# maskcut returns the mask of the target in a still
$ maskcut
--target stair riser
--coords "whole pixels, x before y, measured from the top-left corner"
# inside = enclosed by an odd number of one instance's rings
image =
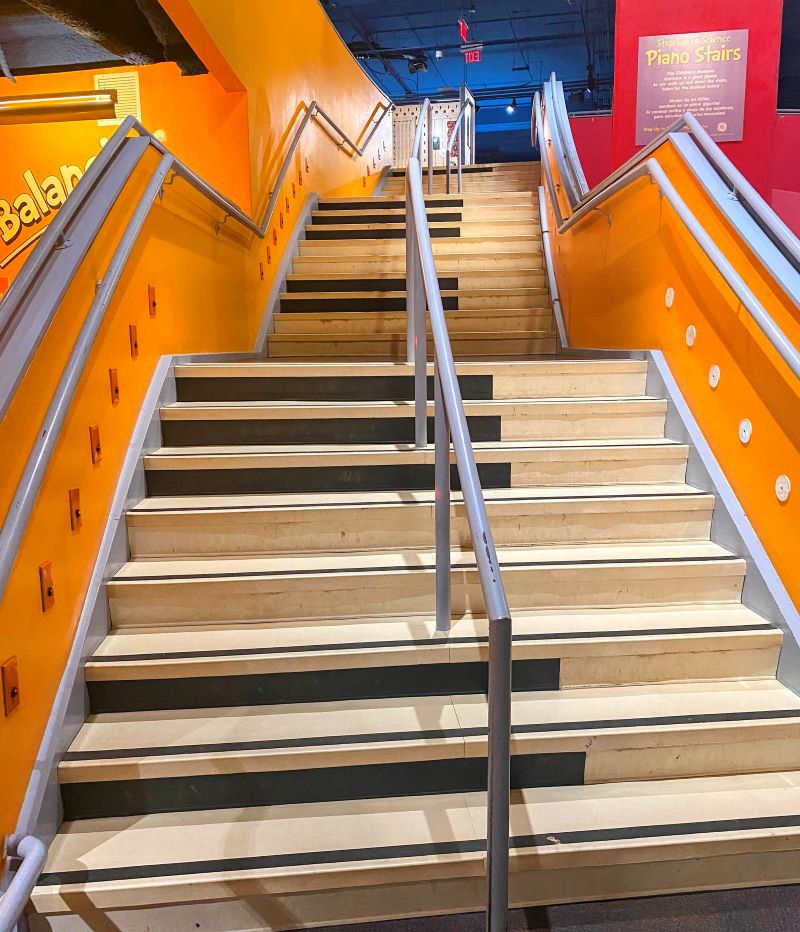
[[[435,263],[440,276],[457,276],[461,283],[460,287],[486,287],[488,282],[502,286],[518,287],[520,283],[525,282],[528,275],[537,276],[543,268],[542,254],[531,251],[518,256],[503,256],[497,252],[490,259],[479,256],[470,257],[440,256]],[[405,276],[405,257],[398,253],[393,256],[300,256],[294,259],[293,273],[311,276],[321,273],[379,274]],[[487,264],[493,267],[487,276]]]
[[[116,627],[216,623],[239,621],[279,621],[381,616],[387,613],[430,613],[433,609],[434,575],[432,570],[363,572],[354,565],[347,574],[306,572],[281,576],[205,578],[201,577],[161,578],[156,582],[115,579],[108,584],[110,614]],[[701,602],[732,602],[740,598],[744,566],[738,561],[688,561],[653,565],[632,563],[619,565],[503,566],[503,578],[511,611],[550,607],[606,606],[610,607]],[[476,571],[456,567],[452,574],[452,610],[455,615],[482,612],[484,603]]]
[[[454,236],[441,238],[433,237],[433,252],[435,257],[441,254],[451,254],[455,249],[465,257],[470,256],[486,257],[511,252],[515,253],[529,251],[531,255],[542,256],[542,244],[540,236],[515,236],[478,237]],[[373,256],[382,257],[388,255],[405,256],[405,242],[402,236],[383,240],[362,239],[358,240],[336,239],[304,239],[299,242],[299,256]]]
[[[194,469],[184,462],[157,463],[154,458],[147,461],[147,486],[149,495],[243,494],[267,492],[301,492],[407,490],[433,489],[434,485],[434,465],[427,463],[372,464],[355,462],[314,466],[301,466],[291,463],[260,467],[247,465],[248,460],[231,459],[228,466],[217,465],[213,468],[199,463]],[[483,488],[499,488],[604,484],[634,482],[681,482],[685,480],[686,456],[682,451],[661,451],[655,456],[646,447],[605,457],[592,450],[563,451],[560,456],[546,450],[540,457],[533,450],[525,460],[486,462],[479,457],[478,472]],[[459,487],[455,467],[451,468],[451,479],[454,489]]]
[[[322,335],[335,334],[390,334],[398,337],[406,335],[406,315],[387,311],[376,314],[364,312],[354,314],[340,312],[329,314],[277,314],[274,320],[274,334],[318,333]],[[511,309],[501,314],[496,311],[445,311],[447,327],[450,334],[484,332],[492,334],[520,331],[543,331],[549,334],[555,331],[551,308],[543,307],[517,312]],[[430,332],[430,320],[426,326]]]
[[[282,313],[368,312],[404,312],[406,308],[406,294],[359,296],[351,294],[338,294],[334,292],[325,297],[286,293],[281,295],[280,308]],[[445,311],[466,310],[486,310],[550,308],[551,303],[549,294],[541,288],[531,289],[516,289],[507,293],[494,292],[484,295],[473,293],[442,293],[442,303]]]
[[[398,335],[341,341],[333,338],[300,340],[296,335],[288,336],[277,334],[270,337],[268,344],[268,356],[272,358],[298,358],[307,359],[311,357],[337,358],[348,358],[373,357],[377,360],[406,361],[406,337]],[[454,337],[451,341],[453,353],[456,358],[491,357],[501,358],[505,357],[520,358],[542,355],[553,355],[556,350],[555,337],[543,338],[538,335],[530,338],[515,336],[501,337],[477,336],[474,340],[463,335]],[[433,350],[432,343],[429,339],[427,350],[429,356]]]
[[[392,665],[391,654],[374,667],[324,667],[293,670],[291,664],[281,663],[279,672],[256,672],[258,663],[238,661],[238,672],[215,671],[212,660],[202,665],[213,672],[206,676],[202,668],[189,669],[172,660],[162,674],[156,666],[146,678],[123,678],[89,679],[87,685],[92,714],[139,711],[228,708],[336,701],[348,699],[382,699],[409,696],[447,696],[485,693],[488,687],[488,666],[485,660],[457,662],[421,663],[419,656],[401,665]],[[525,693],[559,689],[559,661],[557,657],[513,660],[513,689]],[[170,675],[182,671],[189,676]]]
[[[204,810],[266,805],[284,805],[406,795],[486,791],[487,759],[478,756],[372,764],[368,766],[346,766],[298,770],[265,770],[146,779],[111,780],[100,783],[67,783],[62,785],[65,818],[71,820],[130,816],[159,812],[197,811],[199,799]],[[511,787],[516,790],[531,787],[583,785],[585,756],[582,752],[535,755],[514,755],[511,764]]]
[[[396,276],[390,274],[372,277],[365,269],[361,276],[329,278],[314,278],[313,274],[307,273],[302,278],[290,277],[285,290],[290,293],[333,291],[355,292],[362,291],[385,291],[402,292],[406,291],[405,271],[398,262],[398,271],[403,274]],[[439,286],[442,291],[465,291],[469,289],[495,289],[543,288],[547,279],[543,270],[497,274],[493,272],[464,273],[456,275],[446,275],[439,269]],[[341,269],[333,268],[329,271],[341,273]]]
[[[504,221],[516,222],[521,221],[539,224],[540,218],[538,208],[531,204],[523,205],[484,207],[428,207],[427,218],[429,223],[443,222],[448,223],[474,222],[489,223]],[[405,224],[406,218],[405,211],[397,208],[389,209],[362,208],[357,210],[337,211],[326,210],[313,212],[311,220],[312,225],[323,224],[349,224],[394,223]]]
[[[315,402],[322,398],[332,401],[411,401],[414,396],[414,383],[411,375],[339,376],[233,376],[179,376],[176,380],[178,401],[257,401],[290,400]],[[459,375],[459,386],[464,401],[516,398],[571,397],[635,397],[645,393],[646,375],[643,370],[624,373],[604,372],[582,373],[578,367],[564,373],[552,372],[538,375],[530,370],[515,375],[514,367],[504,366],[499,374]],[[428,375],[428,396],[432,397],[433,377]]]
[[[381,550],[390,539],[394,549],[429,550],[434,546],[433,506],[373,506],[364,507],[213,512],[186,514],[130,514],[127,522],[132,558],[273,553],[301,553]],[[628,502],[607,508],[562,502],[487,502],[487,511],[497,546],[538,546],[570,543],[708,539],[713,503],[693,504],[663,499],[645,503]],[[452,508],[452,538],[454,548],[470,549],[471,542],[463,504]]]
[[[414,414],[406,410],[396,417],[348,417],[343,411],[339,416],[305,417],[281,417],[285,412],[274,411],[274,416],[247,419],[238,417],[200,418],[162,418],[162,439],[165,446],[308,444],[414,443]],[[638,404],[634,410],[613,411],[601,405],[581,409],[581,402],[575,402],[576,410],[572,416],[556,407],[554,411],[538,410],[533,405],[528,412],[496,414],[466,414],[472,442],[493,442],[524,440],[598,439],[654,439],[663,436],[665,413],[661,404]],[[428,442],[434,441],[434,419],[432,411],[428,418]]]
[[[59,771],[66,820],[130,816],[156,812],[197,810],[199,790],[206,809],[217,809],[391,797],[401,788],[404,795],[486,791],[487,743],[484,726],[465,735],[455,728],[452,736],[373,734],[364,742],[331,739],[328,745],[303,744],[302,735],[283,750],[280,741],[248,741],[249,747],[198,745],[179,754],[130,755],[129,760],[108,758],[100,751],[92,758],[61,763]],[[791,771],[800,768],[800,725],[796,710],[784,718],[773,720],[754,711],[750,721],[721,716],[719,724],[700,722],[691,728],[638,725],[633,720],[608,723],[609,730],[597,729],[589,723],[548,736],[514,733],[511,746],[511,789],[724,775],[735,773]]]

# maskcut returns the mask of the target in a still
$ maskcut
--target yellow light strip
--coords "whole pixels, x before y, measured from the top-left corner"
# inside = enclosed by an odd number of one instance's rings
[[[0,124],[16,124],[91,119],[112,119],[116,117],[115,106],[117,99],[117,90],[93,91],[83,92],[57,93],[22,97],[8,97],[0,98]]]

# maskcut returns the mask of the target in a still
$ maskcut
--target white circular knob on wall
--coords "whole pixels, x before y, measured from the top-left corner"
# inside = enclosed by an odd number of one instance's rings
[[[743,445],[747,445],[750,441],[752,434],[752,425],[749,419],[744,419],[740,422],[739,429],[739,439]]]
[[[688,347],[692,347],[695,343],[696,339],[696,328],[694,324],[687,326],[686,335],[686,343]]]
[[[791,493],[791,482],[788,476],[784,474],[777,477],[775,485],[775,490],[776,496],[779,502],[783,503],[787,501]]]
[[[708,379],[710,387],[714,389],[718,386],[720,379],[721,374],[720,369],[718,365],[714,365],[710,367]]]
[[[668,308],[672,308],[674,301],[674,289],[671,287],[667,287],[665,295],[665,306]]]

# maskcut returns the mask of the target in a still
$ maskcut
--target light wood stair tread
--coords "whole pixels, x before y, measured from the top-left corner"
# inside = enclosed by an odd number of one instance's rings
[[[149,815],[132,819],[89,820],[65,825],[52,846],[45,872],[32,896],[37,910],[65,911],[75,895],[106,906],[247,895],[266,888],[273,892],[332,888],[404,880],[482,874],[486,797],[476,794],[423,797]],[[758,850],[783,850],[800,846],[800,773],[793,772],[524,790],[513,794],[511,818],[512,870],[695,857]]]
[[[483,694],[317,702],[285,705],[120,713],[92,716],[78,733],[60,767],[62,780],[136,778],[139,766],[143,775],[157,776],[159,759],[186,757],[188,767],[173,766],[168,773],[208,771],[208,761],[235,755],[275,759],[275,766],[335,766],[340,760],[325,761],[334,751],[383,748],[381,759],[412,759],[421,755],[462,757],[486,748],[487,706]],[[661,746],[688,732],[716,731],[734,740],[736,730],[752,730],[761,724],[800,728],[800,698],[773,680],[724,681],[513,693],[512,730],[518,754],[531,739],[560,736],[563,742],[546,744],[549,751],[595,748],[648,746],[659,733]],[[206,763],[193,768],[192,761]]]

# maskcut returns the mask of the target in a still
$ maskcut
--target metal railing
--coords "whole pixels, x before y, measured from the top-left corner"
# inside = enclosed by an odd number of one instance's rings
[[[446,174],[446,193],[450,195],[451,181],[451,169],[450,152],[454,141],[457,140],[457,190],[460,195],[462,191],[463,138],[463,131],[462,131],[464,116],[471,103],[466,99],[462,101],[459,112],[453,127],[447,139],[445,150]]]
[[[427,361],[426,308],[431,328],[433,349],[435,476],[436,630],[447,631],[451,625],[451,568],[450,529],[451,488],[450,446],[451,441],[489,626],[487,833],[487,928],[492,932],[504,932],[507,924],[509,836],[511,682],[511,619],[466,419],[443,308],[427,218],[420,161],[419,134],[406,169],[406,243],[408,362],[415,364],[415,444],[418,449],[427,446]],[[421,108],[419,126],[430,113],[430,101],[426,99]]]
[[[660,136],[589,192],[576,179],[575,167],[567,168],[569,159],[565,154],[572,144],[571,132],[558,117],[559,109],[555,99],[564,95],[553,75],[542,96],[537,92],[534,98],[532,132],[540,150],[546,190],[556,219],[558,234],[563,233],[589,216],[614,195],[644,177],[653,183],[716,270],[794,375],[800,379],[800,354],[687,205],[657,160],[650,156],[661,146],[668,143],[671,134],[687,130],[722,180],[733,185],[733,191],[739,196],[757,228],[763,231],[785,257],[796,262],[800,272],[800,243],[721,152],[691,113],[685,114]],[[797,276],[792,283],[776,276],[775,281],[795,304],[800,300]],[[573,208],[569,217],[563,215],[556,195],[561,183],[565,186],[568,199]],[[560,180],[554,179],[547,154],[551,147],[555,154]]]
[[[135,207],[95,293],[39,429],[0,532],[0,603],[3,597],[36,500],[91,349],[124,270],[146,220],[170,173],[186,182],[223,213],[215,228],[216,233],[228,217],[262,240],[268,231],[280,190],[304,130],[315,117],[321,118],[342,138],[337,147],[350,146],[351,156],[362,155],[386,115],[395,105],[379,103],[370,116],[366,138],[360,147],[350,139],[316,101],[312,101],[293,135],[260,225],[182,162],[132,116],[124,120],[45,231],[0,304],[0,421],[3,416],[75,273],[123,188],[150,146],[162,155]],[[15,851],[24,861],[0,900],[0,917],[21,913],[40,872],[38,840],[30,836],[20,842]]]
[[[47,848],[41,840],[30,834],[23,837],[11,836],[7,841],[6,854],[9,859],[19,860],[19,864],[16,868],[7,888],[0,898],[0,932],[11,932],[16,926],[24,910],[31,893],[44,867],[47,857]]]

